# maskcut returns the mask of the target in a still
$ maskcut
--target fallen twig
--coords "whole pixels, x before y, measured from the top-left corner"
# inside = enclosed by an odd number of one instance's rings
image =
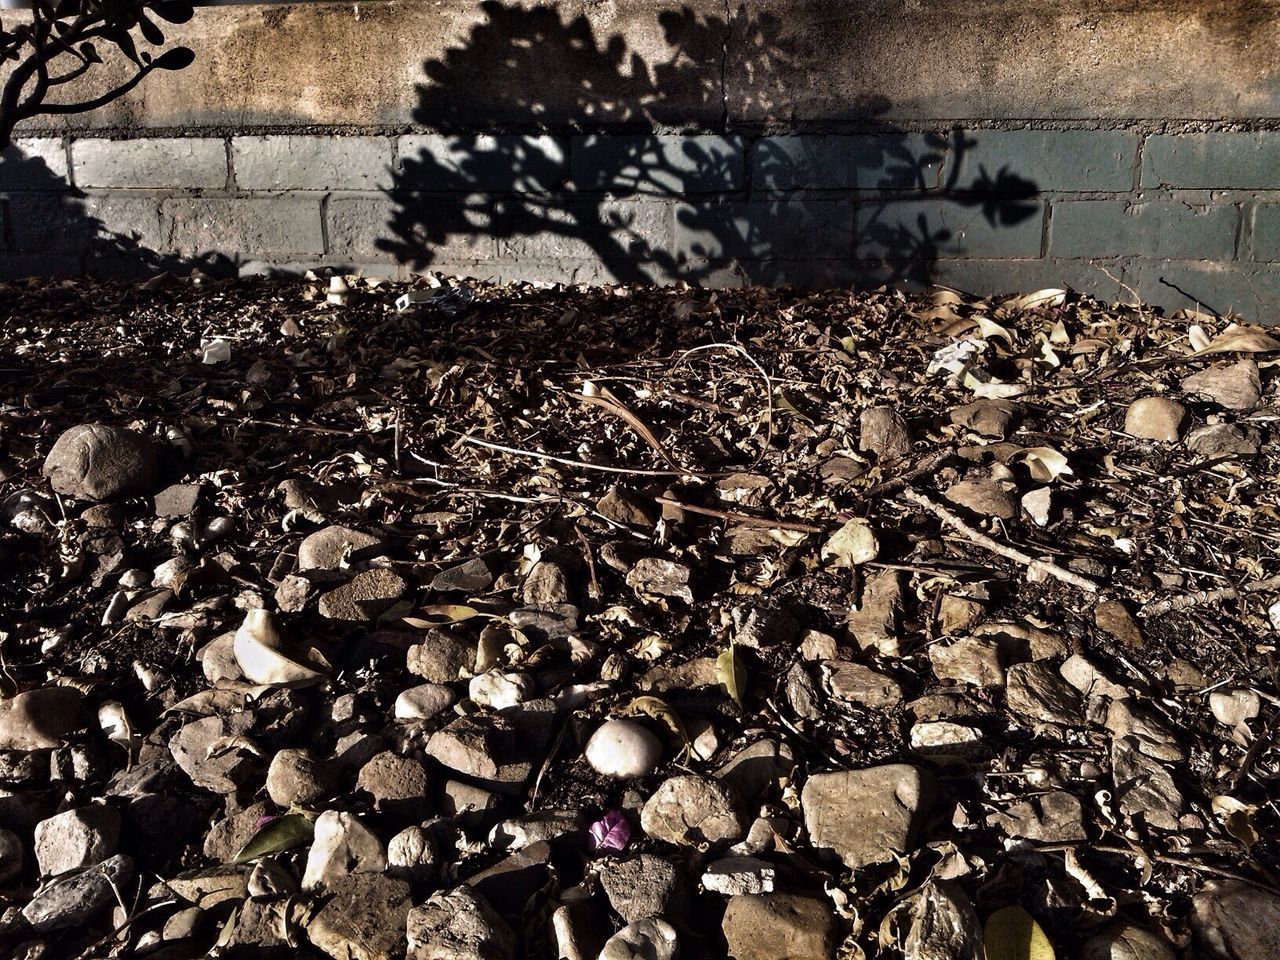
[[[1238,588],[1230,587],[1187,593],[1146,604],[1138,610],[1138,615],[1145,618],[1156,617],[1172,612],[1176,612],[1225,600],[1239,599],[1242,594],[1261,592],[1272,590],[1280,590],[1280,575],[1249,583]]]
[[[864,501],[892,495],[907,487],[916,480],[936,472],[953,457],[954,451],[949,448],[937,451],[921,460],[916,466],[898,476],[875,485],[863,492],[861,497]]]
[[[569,459],[537,451],[532,451],[491,442],[466,434],[454,432],[459,441],[498,452],[540,460],[580,469],[635,476],[662,477],[686,477],[690,476],[711,477],[724,477],[725,473],[698,473],[694,471],[651,470],[639,468],[623,468]]]
[[[903,498],[933,513],[947,525],[972,542],[1000,556],[1026,566],[1029,571],[1039,572],[1090,593],[1097,593],[1100,587],[1093,581],[1049,561],[1033,557],[1013,547],[1001,543],[975,529],[953,512],[923,494],[908,488],[900,493]]]
[[[789,521],[730,511],[726,511],[687,504],[674,498],[663,496],[658,496],[654,498],[658,503],[677,507],[686,511],[752,526],[779,529],[784,529],[807,533],[827,533],[827,527],[795,521]]]

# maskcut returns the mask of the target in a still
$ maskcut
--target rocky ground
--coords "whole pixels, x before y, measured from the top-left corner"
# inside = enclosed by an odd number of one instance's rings
[[[1280,624],[1276,337],[1220,318],[1109,307],[1052,291],[998,303],[959,296],[452,285],[409,288],[368,282],[157,280],[140,285],[0,285],[0,953],[23,960],[102,957],[567,958],[1027,958],[1272,960],[1280,954],[1276,631]]]

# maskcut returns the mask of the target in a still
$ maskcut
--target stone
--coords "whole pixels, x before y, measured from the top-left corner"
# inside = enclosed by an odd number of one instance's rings
[[[510,853],[500,861],[470,876],[465,883],[478,891],[502,916],[518,916],[526,912],[530,900],[547,887],[551,871],[551,845],[543,840],[520,850]]]
[[[1280,955],[1280,897],[1241,881],[1210,879],[1194,897],[1191,918],[1191,925],[1198,943],[1204,953],[1199,955],[1205,960],[1272,960]]]
[[[586,744],[585,757],[590,766],[601,775],[618,778],[643,777],[653,772],[661,761],[663,749],[660,739],[646,727],[635,721],[624,719],[614,719],[605,722],[593,734]]]
[[[1247,358],[1230,365],[1210,367],[1182,380],[1181,388],[1184,393],[1197,395],[1226,409],[1242,412],[1250,412],[1256,408],[1260,400],[1262,387],[1259,369],[1255,360]]]
[[[810,661],[821,660],[834,660],[839,658],[839,647],[836,638],[829,634],[811,629],[804,632],[801,637],[800,644],[800,655],[802,659]]]
[[[1016,492],[1000,481],[990,477],[963,480],[953,484],[944,491],[944,497],[953,504],[963,507],[981,516],[1007,520],[1013,519],[1019,515],[1020,506]]]
[[[64,496],[93,501],[105,501],[148,492],[157,482],[158,464],[156,451],[151,439],[132,431],[104,424],[87,423],[75,426],[62,433],[54,444],[43,465],[42,472],[56,492]]]
[[[766,737],[754,742],[736,752],[715,771],[715,777],[745,803],[752,804],[771,798],[781,791],[790,780],[797,764],[791,747],[785,742]]]
[[[952,409],[947,416],[952,424],[972,431],[982,436],[1002,440],[1008,436],[1014,426],[1021,408],[1019,404],[1011,401],[995,399],[980,399]]]
[[[885,656],[895,657],[903,653],[901,641],[897,635],[903,600],[903,576],[900,571],[883,570],[866,577],[859,607],[848,614],[847,627],[851,636],[861,649],[875,651]]]
[[[596,503],[596,511],[607,519],[623,525],[651,528],[656,524],[658,517],[657,505],[654,500],[628,488],[622,488],[615,485]]]
[[[676,665],[661,663],[654,666],[639,679],[638,684],[640,689],[647,692],[662,693],[674,690],[687,691],[702,687],[719,686],[719,679],[716,657],[702,657],[692,659]]]
[[[536,683],[529,674],[521,672],[504,672],[500,670],[490,670],[478,675],[470,680],[468,691],[470,699],[481,709],[499,710],[515,706],[532,699],[536,694]]]
[[[1113,739],[1111,746],[1111,772],[1120,811],[1129,820],[1139,819],[1149,826],[1160,830],[1173,831],[1179,829],[1179,818],[1184,806],[1184,800],[1167,769],[1158,761],[1144,754],[1135,740],[1128,738]]]
[[[1074,654],[1061,665],[1059,672],[1065,680],[1091,702],[1097,698],[1106,698],[1112,700],[1126,699],[1128,695],[1127,689],[1111,680],[1092,663],[1081,655]]]
[[[414,825],[404,829],[391,838],[387,848],[388,872],[393,876],[410,881],[429,881],[438,872],[440,864],[440,851],[435,832],[424,825]]]
[[[45,877],[55,876],[102,862],[115,853],[120,839],[121,818],[117,808],[103,804],[95,804],[60,813],[37,824],[34,834],[34,851],[41,875]]]
[[[480,593],[488,589],[494,582],[493,575],[485,561],[479,558],[474,558],[461,564],[443,570],[434,577],[430,585],[431,590],[439,592],[458,592],[471,594]]]
[[[600,872],[600,881],[612,909],[629,923],[651,916],[661,915],[678,921],[687,915],[690,907],[691,895],[689,884],[681,870],[667,859],[648,853],[643,853],[631,859],[613,862]]]
[[[600,952],[612,931],[604,910],[598,901],[577,887],[564,892],[560,898],[562,905],[556,908],[552,915],[551,924],[555,955],[560,960],[597,960]]]
[[[701,878],[702,887],[708,891],[728,896],[770,893],[774,891],[777,878],[777,868],[770,862],[749,856],[734,856],[720,859],[707,866]]]
[[[942,720],[918,722],[912,726],[909,736],[909,743],[913,753],[937,762],[944,762],[950,759],[967,759],[980,755],[985,751],[982,731],[965,724]]]
[[[1081,724],[1084,719],[1082,701],[1078,692],[1064,681],[1052,664],[1042,662],[1016,664],[1008,668],[1006,675],[1006,704],[1011,711],[1035,722],[1073,726]]]
[[[1103,600],[1094,607],[1094,620],[1097,628],[1107,634],[1131,652],[1144,649],[1145,641],[1141,629],[1132,613],[1118,600]]]
[[[1176,956],[1170,944],[1156,933],[1123,922],[1119,922],[1089,939],[1080,947],[1079,960],[1176,960]]]
[[[1187,436],[1185,442],[1189,451],[1207,459],[1231,456],[1251,457],[1259,455],[1261,443],[1259,432],[1254,427],[1223,423],[1208,425],[1194,429]]]
[[[374,620],[393,605],[409,588],[407,581],[393,571],[385,568],[373,568],[358,574],[349,581],[321,595],[318,602],[318,610],[321,615],[334,620],[363,623]]]
[[[837,922],[830,903],[821,899],[790,894],[773,893],[735,897],[729,900],[720,926],[728,946],[727,955],[738,960],[834,960],[839,942]]]
[[[166,942],[172,942],[186,940],[195,936],[199,930],[205,912],[196,907],[188,907],[179,910],[167,918],[162,929],[162,939]]]
[[[861,411],[859,422],[859,451],[873,452],[881,463],[905,456],[911,451],[912,437],[905,421],[892,407],[878,406]]]
[[[458,822],[470,829],[479,829],[489,821],[489,814],[498,809],[501,803],[500,797],[493,791],[473,784],[450,779],[445,785],[440,810],[441,814]]]
[[[239,906],[236,922],[225,939],[221,940],[221,957],[249,960],[294,960],[298,952],[290,946],[286,938],[288,932],[289,902],[285,900],[266,900],[251,897]]]
[[[517,851],[538,843],[545,842],[553,845],[563,843],[576,843],[584,838],[587,828],[586,818],[580,810],[546,810],[503,821],[495,826],[490,834],[490,843],[498,849]]]
[[[419,819],[427,813],[428,774],[422,763],[412,757],[401,756],[391,751],[384,751],[371,758],[359,771],[356,788],[365,792],[372,798],[374,807],[378,812],[399,819]]]
[[[1244,728],[1247,734],[1247,721],[1258,717],[1261,710],[1261,699],[1258,693],[1249,688],[1215,690],[1211,692],[1209,698],[1210,711],[1218,722],[1228,727],[1237,729]]]
[[[115,890],[126,890],[133,876],[133,864],[129,857],[117,853],[103,862],[57,878],[41,887],[22,910],[23,916],[38,933],[85,926],[98,914],[117,902]]]
[[[836,568],[857,567],[876,559],[880,548],[879,541],[873,529],[865,520],[855,519],[846,522],[825,542],[821,550],[822,559],[830,561],[830,566]]]
[[[1037,842],[1062,843],[1084,840],[1086,835],[1083,823],[1083,808],[1079,799],[1067,791],[1054,790],[1037,797],[1015,803],[1003,810],[992,813],[986,819],[988,826],[997,827],[1010,837],[1018,837]]]
[[[0,750],[26,751],[55,748],[62,744],[68,735],[85,725],[82,710],[83,695],[73,687],[51,686],[34,689],[0,700]]]
[[[121,528],[125,520],[124,510],[120,504],[114,503],[105,503],[88,506],[81,514],[81,518],[88,527],[108,528],[117,530]]]
[[[259,758],[236,743],[234,737],[246,735],[253,718],[246,714],[236,714],[227,717],[217,716],[205,717],[182,726],[169,741],[169,749],[176,763],[196,786],[217,794],[234,793],[260,764]],[[227,749],[215,749],[217,744],[227,744]]]
[[[387,868],[386,852],[380,840],[352,814],[344,811],[326,810],[315,820],[314,837],[307,858],[302,884],[304,890],[330,889],[340,880],[357,873],[380,873]]]
[[[431,719],[451,707],[457,699],[453,690],[446,685],[435,683],[428,683],[415,686],[402,691],[396,698],[393,709],[394,718],[401,721],[418,721]]]
[[[425,903],[410,910],[407,919],[408,960],[515,960],[518,954],[515,935],[484,897],[466,885],[434,894]]]
[[[409,884],[400,879],[369,873],[359,873],[344,878],[328,886],[324,897],[306,927],[306,934],[312,945],[334,960],[384,960],[400,952],[411,907]]]
[[[265,818],[273,813],[268,803],[260,801],[233,812],[206,828],[202,847],[205,857],[214,862],[230,863],[249,840],[255,836]]]
[[[598,956],[598,960],[674,960],[679,950],[678,936],[671,924],[658,917],[648,917],[627,925],[608,939]]]
[[[896,853],[906,853],[912,849],[917,831],[933,801],[934,783],[930,773],[909,764],[892,764],[872,768],[810,775],[801,793],[801,807],[811,844],[818,849],[831,851],[849,870],[856,871],[866,866],[890,861]]]
[[[427,754],[444,766],[460,774],[484,782],[487,787],[508,788],[522,785],[532,771],[532,763],[523,748],[530,746],[526,738],[521,738],[513,721],[500,713],[460,717],[431,735],[426,748]]]
[[[194,511],[200,497],[201,487],[197,484],[174,484],[165,488],[154,496],[153,503],[156,516],[164,518],[172,518],[189,517]]]
[[[300,544],[298,550],[298,571],[334,571],[342,569],[344,559],[366,559],[379,553],[384,545],[380,538],[372,534],[339,525],[330,525],[308,535]]]
[[[973,636],[994,637],[1008,657],[1021,660],[1026,659],[1037,661],[1064,658],[1071,652],[1064,638],[1056,632],[1025,623],[999,622],[986,622],[973,629]]]
[[[977,637],[963,637],[948,644],[936,643],[929,646],[928,655],[935,676],[940,680],[949,680],[981,687],[1003,687],[1006,679],[1003,651],[999,642],[991,638]]]
[[[1114,739],[1129,738],[1144,755],[1153,759],[1171,762],[1180,762],[1187,759],[1187,751],[1165,724],[1148,707],[1126,700],[1115,700],[1108,704],[1104,724]]]
[[[943,594],[939,601],[937,616],[938,631],[945,636],[957,636],[965,633],[983,621],[986,615],[986,605],[979,600],[954,594]]]
[[[740,612],[741,608],[735,609],[733,619],[735,625],[733,643],[740,647],[752,649],[766,649],[781,646],[793,648],[799,633],[799,624],[789,611],[769,606],[758,606],[751,609],[743,616]]]
[[[567,574],[561,565],[552,561],[540,560],[531,567],[521,587],[521,593],[524,603],[528,605],[551,605],[570,602],[570,588]]]
[[[786,701],[796,715],[804,719],[814,721],[822,719],[824,715],[822,703],[823,697],[804,662],[797,661],[787,670],[784,690]],[[695,742],[694,754],[700,759],[709,759],[714,750],[709,753],[699,751]]]
[[[901,705],[903,698],[903,688],[892,678],[861,664],[837,660],[822,662],[822,669],[826,685],[835,699],[859,704],[866,708],[876,710],[891,710]]]
[[[174,591],[169,589],[156,589],[142,594],[138,599],[131,603],[124,616],[124,620],[128,622],[149,622],[158,619],[167,608],[175,596]]]
[[[579,608],[572,604],[562,603],[558,604],[519,608],[511,611],[507,615],[512,625],[535,638],[547,640],[565,639],[578,631]]]
[[[470,675],[475,659],[475,650],[458,638],[442,630],[431,630],[423,638],[421,642],[409,648],[406,655],[406,665],[409,672],[435,684],[446,684]]]
[[[639,560],[626,575],[625,581],[643,600],[646,596],[659,597],[668,597],[682,600],[686,603],[693,604],[693,595],[689,584],[692,576],[692,571],[687,565],[664,557],[646,557]]]
[[[5,884],[12,881],[22,873],[25,859],[22,840],[16,833],[7,829],[0,829],[0,884]]]
[[[964,891],[956,883],[931,879],[909,900],[910,922],[902,946],[903,957],[913,960],[982,960],[984,954],[982,928],[972,905]]]
[[[164,892],[171,893],[187,903],[206,911],[211,910],[221,904],[245,899],[248,895],[247,882],[249,870],[246,866],[225,865],[211,868],[202,868],[186,872],[170,878],[164,882]]]
[[[328,794],[326,766],[307,749],[297,748],[289,748],[278,751],[272,759],[266,775],[266,792],[276,806],[285,809],[296,806],[304,808],[310,808]]]
[[[641,814],[641,827],[651,837],[680,846],[735,841],[745,834],[747,824],[730,791],[717,780],[695,775],[680,775],[664,781],[644,805]]]
[[[1126,411],[1124,432],[1136,438],[1167,442],[1175,442],[1179,439],[1187,414],[1185,407],[1180,403],[1164,397],[1150,396],[1131,402]]]

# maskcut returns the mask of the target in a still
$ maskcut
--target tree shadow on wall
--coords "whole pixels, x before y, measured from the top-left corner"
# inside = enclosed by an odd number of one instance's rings
[[[493,260],[580,280],[638,282],[851,284],[930,280],[934,261],[963,246],[967,223],[978,217],[993,231],[1023,223],[1039,213],[1035,184],[1006,170],[961,178],[972,142],[963,137],[889,130],[854,137],[749,137],[731,131],[726,57],[733,56],[733,74],[749,78],[732,109],[786,112],[785,78],[795,75],[804,52],[776,16],[703,17],[686,8],[655,15],[662,42],[631,50],[621,35],[601,36],[585,15],[565,21],[555,7],[514,7],[490,0],[464,43],[425,63],[413,120],[440,133],[402,139],[387,234],[375,246],[413,269],[484,270]],[[872,125],[891,105],[876,96],[854,104],[840,120]],[[717,132],[666,136],[651,132],[664,127]]]
[[[146,241],[146,233],[159,234],[159,212],[157,203],[115,196],[90,197],[72,186],[40,154],[25,153],[18,144],[0,151],[0,280],[37,276],[46,278],[86,275],[119,278],[151,276],[162,272],[183,273],[196,269],[213,276],[235,275],[238,266],[235,257],[212,252],[186,257],[157,252]],[[137,223],[139,229],[123,232],[111,229],[106,221]],[[149,216],[155,223],[145,223]]]

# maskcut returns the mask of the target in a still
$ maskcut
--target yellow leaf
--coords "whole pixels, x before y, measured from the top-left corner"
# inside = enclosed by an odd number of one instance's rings
[[[717,676],[720,683],[735,702],[742,706],[746,687],[746,675],[745,668],[731,643],[718,657],[716,663]]]
[[[1055,960],[1056,956],[1044,932],[1035,921],[1022,907],[1014,905],[997,911],[988,917],[984,929],[984,960]]]

